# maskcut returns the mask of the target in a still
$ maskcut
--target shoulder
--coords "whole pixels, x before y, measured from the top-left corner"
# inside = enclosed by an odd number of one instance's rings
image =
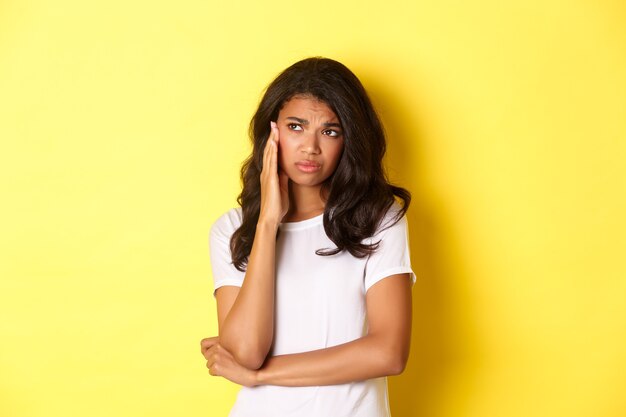
[[[217,218],[212,224],[210,228],[210,235],[213,236],[230,237],[234,231],[240,227],[242,223],[242,211],[241,207],[236,207],[228,210]]]
[[[379,222],[375,232],[371,237],[363,239],[363,243],[368,244],[374,244],[379,241],[394,235],[406,233],[407,224],[406,215],[399,217],[401,212],[402,207],[398,202],[394,201],[393,203],[385,213]]]
[[[399,217],[401,213],[402,208],[400,204],[396,201],[394,201],[381,220],[378,226],[376,231],[375,236],[380,236],[384,234],[389,230],[393,228],[402,228],[406,227],[406,214]]]

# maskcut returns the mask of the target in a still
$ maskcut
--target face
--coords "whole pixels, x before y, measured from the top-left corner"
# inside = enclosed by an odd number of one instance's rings
[[[314,98],[297,96],[285,103],[278,116],[277,123],[279,131],[279,165],[286,173],[293,183],[303,186],[319,186],[332,175],[338,165],[343,149],[344,142],[343,131],[338,118],[327,104]]]

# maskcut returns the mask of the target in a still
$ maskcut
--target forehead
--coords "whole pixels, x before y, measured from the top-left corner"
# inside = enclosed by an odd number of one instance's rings
[[[287,117],[308,115],[311,117],[315,117],[329,121],[339,121],[336,115],[326,103],[316,98],[300,96],[296,96],[285,102],[279,113],[279,116]]]

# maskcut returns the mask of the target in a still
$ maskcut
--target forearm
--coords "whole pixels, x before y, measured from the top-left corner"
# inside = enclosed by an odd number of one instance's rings
[[[259,368],[270,349],[273,338],[274,320],[275,267],[275,252],[277,225],[266,223],[258,223],[256,232],[247,267],[245,278],[237,297],[220,328],[220,344],[230,351],[240,363],[251,368]]]
[[[397,375],[403,371],[409,356],[411,333],[411,303],[410,282],[407,278],[407,274],[398,274],[392,277],[388,277],[376,284],[367,292],[368,334],[358,339],[339,345],[307,352],[283,355],[268,358],[260,369],[252,368],[237,360],[213,338],[204,343],[203,350],[211,375],[222,376],[238,384],[247,386],[264,385],[295,386],[333,385],[365,380],[390,375]]]
[[[272,357],[268,358],[263,367],[256,372],[256,385],[304,386],[327,385],[339,384],[398,374],[403,371],[408,355],[408,349],[395,346],[387,341],[382,337],[375,335],[368,335],[359,339],[340,345],[313,351]]]

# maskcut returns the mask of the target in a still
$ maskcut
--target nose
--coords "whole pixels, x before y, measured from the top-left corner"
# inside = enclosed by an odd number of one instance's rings
[[[304,136],[300,149],[303,152],[309,154],[319,154],[320,151],[317,134],[314,132],[307,132]]]

